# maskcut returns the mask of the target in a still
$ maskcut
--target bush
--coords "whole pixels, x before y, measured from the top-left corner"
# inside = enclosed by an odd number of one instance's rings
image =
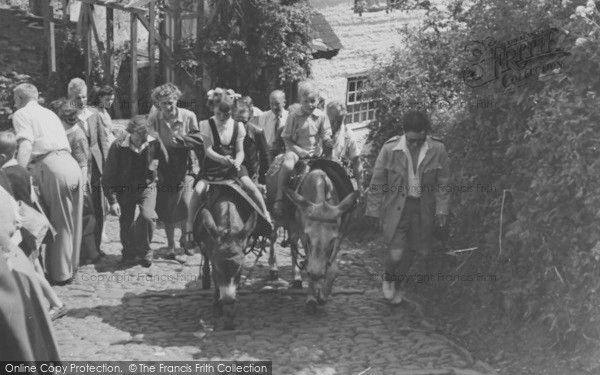
[[[373,144],[369,162],[373,163],[380,146],[391,136],[402,133],[398,121],[408,109],[420,108],[429,110],[434,124],[434,133],[442,137],[451,158],[452,186],[472,186],[473,192],[453,192],[451,211],[452,243],[460,247],[479,246],[478,255],[470,259],[460,272],[485,272],[498,275],[498,282],[490,286],[483,283],[458,283],[448,290],[449,298],[461,297],[490,302],[489,308],[500,308],[504,317],[516,319],[539,319],[547,322],[558,343],[571,344],[600,335],[593,323],[599,316],[597,290],[599,286],[600,234],[597,223],[600,213],[600,160],[598,153],[600,85],[598,50],[600,39],[599,14],[593,0],[586,4],[549,0],[534,2],[519,0],[474,0],[469,7],[459,0],[451,2],[447,10],[431,8],[420,32],[404,35],[406,47],[395,52],[391,63],[381,63],[370,78],[369,95],[379,100],[377,118],[370,126],[372,130],[369,139]],[[493,37],[497,42],[518,38],[522,33],[551,28],[566,30],[557,43],[571,53],[562,66],[544,75],[531,77],[526,85],[511,87],[508,93],[491,84],[474,89],[467,85],[470,71],[463,70],[472,56],[465,46],[472,41]]]

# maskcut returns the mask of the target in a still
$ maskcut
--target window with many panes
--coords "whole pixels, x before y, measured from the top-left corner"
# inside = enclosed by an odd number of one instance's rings
[[[352,78],[348,78],[347,89],[347,98],[346,102],[347,110],[347,114],[345,122],[346,124],[355,123],[373,120],[375,118],[376,104],[375,100],[363,99],[363,93],[366,77],[354,77]]]

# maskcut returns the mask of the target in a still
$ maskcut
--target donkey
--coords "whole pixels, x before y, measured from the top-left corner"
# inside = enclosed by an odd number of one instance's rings
[[[214,283],[213,316],[218,317],[224,316],[224,329],[229,330],[234,329],[234,321],[236,309],[236,294],[245,257],[244,251],[247,246],[247,241],[256,227],[258,214],[241,201],[235,193],[228,188],[222,187],[220,193],[214,202],[207,208],[203,208],[195,223],[195,238],[200,241],[204,261],[202,276],[203,289],[209,289],[211,280],[210,275],[212,265],[212,279]]]
[[[287,188],[286,193],[296,207],[295,214],[291,221],[289,228],[293,259],[297,256],[297,241],[301,239],[306,255],[306,264],[305,268],[308,276],[308,294],[306,302],[307,313],[315,313],[317,304],[324,304],[330,293],[338,271],[336,258],[340,245],[342,220],[348,218],[344,214],[353,208],[359,194],[356,191],[347,195],[341,202],[332,182],[326,173],[320,169],[314,169],[305,176],[299,187],[297,192]],[[298,276],[294,275],[294,280]]]

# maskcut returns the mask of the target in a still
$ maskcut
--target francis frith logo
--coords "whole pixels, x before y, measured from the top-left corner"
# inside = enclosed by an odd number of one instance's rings
[[[529,33],[525,33],[518,37],[507,41],[497,41],[493,38],[487,38],[481,41],[472,41],[465,46],[465,50],[470,56],[469,65],[464,68],[462,74],[465,83],[469,86],[475,88],[487,85],[499,85],[500,89],[508,90],[514,87],[523,85],[542,74],[558,73],[564,65],[564,58],[570,54],[564,50],[560,46],[564,36],[556,27]]]

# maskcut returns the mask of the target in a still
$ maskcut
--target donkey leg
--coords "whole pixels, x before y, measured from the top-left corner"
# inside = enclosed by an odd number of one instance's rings
[[[274,281],[279,279],[277,261],[275,251],[275,245],[277,238],[277,230],[274,230],[272,235],[271,235],[269,240],[270,242],[270,246],[269,257],[268,261],[270,269],[269,274],[270,280]]]
[[[213,325],[216,326],[216,320],[219,318],[223,316],[223,305],[221,301],[220,300],[219,289],[215,281],[214,293],[213,298],[213,318],[215,321]]]
[[[302,289],[302,280],[301,271],[297,264],[298,262],[298,254],[297,239],[290,238],[291,242],[290,244],[291,248],[292,260],[292,288],[297,289]]]
[[[305,303],[305,307],[306,313],[311,314],[315,314],[317,310],[318,301],[315,295],[315,287],[314,282],[313,280],[309,278],[308,283],[308,289],[307,298]]]
[[[202,289],[206,290],[210,289],[211,285],[211,274],[210,261],[207,255],[203,253],[202,284]]]

